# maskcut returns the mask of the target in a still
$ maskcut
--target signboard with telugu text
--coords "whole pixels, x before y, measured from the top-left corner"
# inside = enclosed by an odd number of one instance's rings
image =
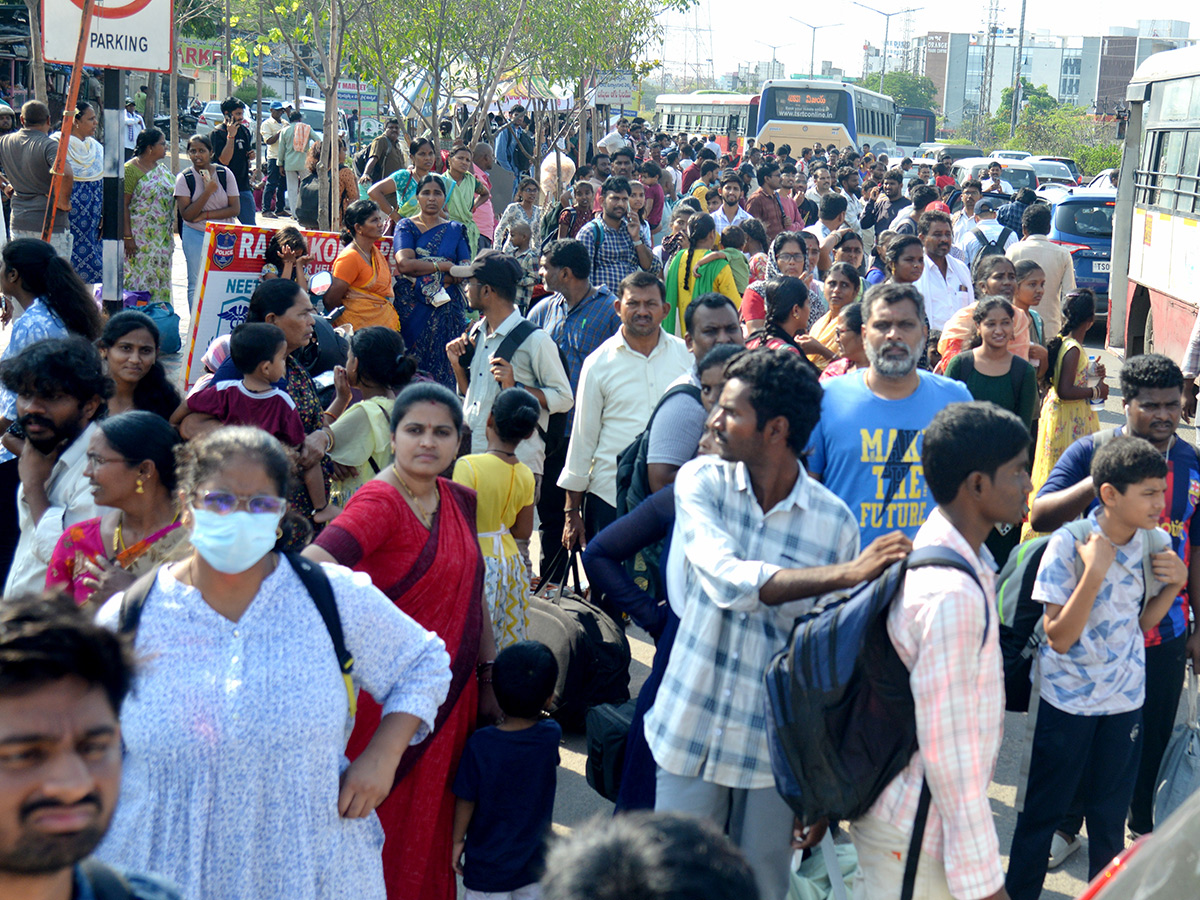
[[[84,64],[89,66],[146,71],[169,72],[172,66],[171,52],[174,0],[95,0]],[[74,63],[79,40],[83,0],[42,0],[42,36],[44,57],[47,61],[70,65]]]
[[[250,297],[260,282],[267,244],[276,229],[266,227],[209,223],[206,227],[202,269],[190,339],[187,345],[184,371],[185,385],[189,390],[205,373],[201,358],[212,341],[220,335],[228,334],[247,319]],[[338,233],[300,230],[308,247],[309,258],[306,268],[309,276],[330,270],[342,249]],[[391,256],[389,239],[384,239],[379,246],[387,258]]]
[[[621,107],[632,105],[634,97],[633,71],[626,70],[606,73],[598,76],[594,102],[597,105],[617,106]]]

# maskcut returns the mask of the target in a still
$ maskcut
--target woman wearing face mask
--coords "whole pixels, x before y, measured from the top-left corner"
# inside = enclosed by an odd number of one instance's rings
[[[338,567],[313,566],[275,550],[285,528],[291,464],[280,442],[257,428],[227,427],[186,446],[179,465],[180,501],[193,552],[183,561],[165,566],[104,606],[97,620],[112,628],[130,624],[121,607],[130,594],[143,596],[133,649],[145,663],[122,710],[124,761],[120,804],[97,856],[121,868],[154,872],[177,884],[183,896],[219,900],[274,896],[334,900],[350,897],[384,900],[380,855],[381,831],[374,809],[391,790],[404,749],[428,736],[451,679],[442,642],[402,613],[365,579]],[[349,764],[343,751],[359,687],[382,702],[383,718],[372,742]],[[352,665],[345,677],[332,651],[337,644],[317,603],[324,597],[332,606]]]
[[[111,509],[103,515],[68,527],[55,545],[46,577],[46,589],[62,588],[71,592],[78,603],[103,603],[114,593],[128,587],[137,577],[155,568],[163,561],[180,558],[187,553],[186,531],[181,529],[175,474],[175,448],[183,442],[164,417],[136,410],[100,419],[88,449],[84,477],[90,480],[96,505]]]
[[[474,492],[440,476],[454,460],[459,444],[463,405],[456,395],[439,384],[423,383],[407,386],[394,401],[391,419],[394,462],[356,492],[344,510],[303,554],[313,561],[341,563],[369,576],[401,610],[443,639],[451,657],[452,681],[449,696],[438,714],[434,734],[418,757],[406,757],[398,771],[396,785],[379,810],[386,838],[383,863],[390,898],[454,899],[456,888],[450,860],[454,799],[450,791],[458,756],[479,714],[493,720],[499,712],[491,686],[491,665],[495,657],[495,640],[483,589],[484,565],[478,541]],[[376,732],[376,705],[365,697],[347,751],[354,758]]]

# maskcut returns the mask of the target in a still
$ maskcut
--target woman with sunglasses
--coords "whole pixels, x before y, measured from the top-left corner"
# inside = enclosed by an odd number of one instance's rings
[[[450,389],[428,382],[408,385],[394,400],[391,417],[393,462],[353,494],[343,511],[303,553],[314,562],[335,562],[365,574],[386,592],[396,606],[442,638],[451,657],[453,681],[431,738],[418,754],[409,754],[401,761],[394,790],[378,809],[386,838],[382,858],[389,897],[393,900],[455,900],[455,876],[450,866],[454,801],[451,791],[457,760],[478,716],[491,721],[500,714],[491,685],[491,664],[496,656],[494,632],[483,588],[485,567],[478,540],[475,492],[441,476],[455,460],[463,417],[462,403]],[[352,758],[375,740],[378,707],[368,698],[361,699],[362,710],[346,750]]]
[[[120,805],[97,855],[120,868],[153,872],[178,885],[184,897],[223,900],[269,897],[383,900],[384,888],[380,851],[383,835],[374,810],[392,788],[403,751],[428,736],[451,679],[443,643],[395,607],[366,579],[338,567],[322,566],[300,578],[304,561],[276,552],[285,531],[291,464],[283,445],[260,429],[228,426],[186,446],[179,465],[180,504],[192,551],[183,561],[159,567],[144,598],[133,649],[144,662],[122,710],[122,738],[125,746]],[[350,763],[343,753],[359,687],[382,703],[382,720],[369,745]],[[333,653],[331,633],[305,584],[328,583],[352,667],[345,678]],[[97,621],[114,628],[121,622],[122,595],[103,606]]]
[[[135,410],[98,420],[88,448],[83,476],[90,481],[96,505],[110,510],[102,515],[70,526],[62,533],[52,554],[46,578],[46,588],[70,590],[78,603],[101,603],[162,562],[179,556],[187,550],[175,492],[175,448],[183,441],[163,417],[152,412]]]

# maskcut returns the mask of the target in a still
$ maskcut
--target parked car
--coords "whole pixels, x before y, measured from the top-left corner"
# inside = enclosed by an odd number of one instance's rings
[[[1002,169],[1002,179],[1010,184],[1015,192],[1025,187],[1035,190],[1039,187],[1037,175],[1033,167],[1028,161],[985,157],[973,157],[956,160],[951,172],[959,186],[969,179],[979,179],[993,163],[999,162]]]
[[[1056,183],[1075,187],[1078,183],[1078,179],[1064,163],[1050,160],[1029,159],[1030,163],[1033,167],[1040,185],[1052,184]]]
[[[1200,869],[1200,792],[1197,792],[1151,833],[1141,837],[1115,859],[1090,884],[1077,900],[1140,900],[1147,897],[1156,900],[1193,900],[1200,892],[1198,873]]]
[[[944,154],[949,156],[955,161],[966,158],[983,156],[982,150],[976,146],[971,145],[938,143],[922,143],[919,147],[922,156],[936,159]]]
[[[995,150],[988,154],[989,158],[1017,160],[1029,160],[1033,155],[1027,151],[1017,150],[999,149]]]
[[[1087,187],[1092,188],[1103,188],[1112,187],[1111,178],[1120,171],[1115,168],[1106,168],[1100,172],[1089,181]]]
[[[1115,208],[1116,192],[1111,189],[1069,188],[1055,194],[1052,203],[1052,219],[1049,239],[1071,252],[1077,286],[1090,289],[1097,295],[1097,316],[1106,316],[1108,311],[1111,262],[1112,221]]]
[[[1082,173],[1074,159],[1066,157],[1048,156],[1034,156],[1031,162],[1044,161],[1058,162],[1066,165],[1076,180],[1075,184],[1082,184]]]

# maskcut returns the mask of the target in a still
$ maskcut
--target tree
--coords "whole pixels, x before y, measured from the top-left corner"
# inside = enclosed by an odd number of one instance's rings
[[[1034,87],[1029,80],[1021,77],[1021,114],[1039,115],[1049,113],[1060,106],[1059,102],[1050,94],[1046,85]],[[1014,91],[1011,85],[1002,91],[1000,103],[992,118],[1007,130],[1011,121],[1013,96]]]
[[[918,76],[905,71],[889,71],[883,78],[883,88],[880,88],[880,75],[876,73],[869,74],[860,81],[861,87],[891,96],[898,105],[922,109],[933,109],[937,90],[933,81],[926,76]]]

